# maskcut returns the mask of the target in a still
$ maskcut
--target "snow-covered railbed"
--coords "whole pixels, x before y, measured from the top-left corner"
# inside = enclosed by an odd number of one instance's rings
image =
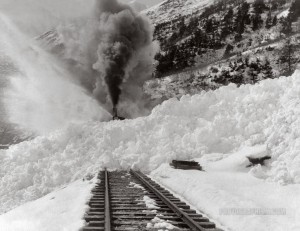
[[[263,231],[293,231],[300,230],[300,185],[289,185],[284,187],[272,182],[267,183],[254,177],[246,171],[229,171],[217,169],[211,169],[205,172],[193,170],[186,171],[173,169],[167,165],[163,165],[151,173],[151,177],[159,183],[163,185],[168,189],[174,192],[188,202],[198,210],[207,214],[207,216],[218,224],[219,223],[224,230],[245,231],[252,231],[256,230]]]

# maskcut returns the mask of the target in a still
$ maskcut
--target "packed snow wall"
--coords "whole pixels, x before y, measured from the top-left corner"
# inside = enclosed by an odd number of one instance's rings
[[[0,155],[1,168],[0,173],[0,208],[2,212],[26,201],[35,199],[53,190],[59,186],[80,178],[90,173],[95,173],[104,167],[115,169],[137,168],[148,172],[173,159],[189,159],[199,157],[203,154],[216,153],[230,154],[246,146],[266,145],[268,154],[273,157],[270,166],[258,169],[254,175],[266,180],[278,182],[282,184],[300,183],[300,158],[299,154],[300,140],[300,71],[296,71],[292,77],[283,77],[272,80],[265,80],[255,85],[244,85],[238,88],[234,84],[216,90],[192,96],[184,96],[180,100],[171,99],[156,107],[150,116],[133,120],[105,122],[94,122],[71,125],[67,128],[11,147],[6,151],[2,151]]]

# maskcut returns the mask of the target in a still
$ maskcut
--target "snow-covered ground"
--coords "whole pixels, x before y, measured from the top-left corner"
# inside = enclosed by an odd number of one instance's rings
[[[264,231],[295,231],[300,230],[300,185],[294,185],[282,186],[272,182],[266,182],[256,178],[252,175],[248,173],[246,166],[248,162],[242,158],[243,153],[239,152],[227,158],[217,161],[223,155],[212,154],[208,154],[197,160],[203,165],[205,172],[193,170],[188,171],[171,169],[168,165],[163,165],[151,173],[151,176],[158,182],[174,192],[181,198],[186,201],[199,211],[203,211],[210,218],[225,230],[238,230],[251,231],[255,230]],[[230,170],[228,166],[232,167]]]
[[[64,231],[78,230],[84,226],[85,222],[83,218],[85,212],[88,207],[86,203],[91,198],[91,190],[95,185],[97,179],[85,179],[76,181],[65,187],[63,187],[35,201],[27,203],[1,216],[0,217],[0,231],[53,231],[55,230]]]
[[[95,173],[105,166],[111,169],[120,169],[137,168],[149,173],[175,191],[184,196],[194,205],[233,230],[239,230],[242,226],[251,222],[251,227],[257,227],[257,230],[278,230],[285,225],[292,230],[299,228],[296,219],[299,213],[297,206],[299,186],[300,170],[299,148],[300,144],[300,91],[300,71],[296,71],[292,77],[263,81],[256,85],[245,85],[238,88],[232,84],[217,90],[192,96],[184,96],[180,100],[172,99],[155,108],[150,116],[133,120],[70,124],[68,128],[10,147],[8,151],[0,150],[0,211],[5,212],[26,202],[37,199],[88,174]],[[270,209],[285,208],[288,214],[280,217],[256,216],[220,216],[216,211],[221,208],[245,208]],[[174,159],[196,159],[201,160],[206,169],[203,173],[174,172],[163,165]],[[253,155],[270,155],[273,159],[264,167],[258,166],[246,169],[247,161],[246,156]],[[186,192],[182,192],[183,181],[188,183]],[[271,229],[275,221],[278,229]],[[247,225],[242,230],[252,230]]]

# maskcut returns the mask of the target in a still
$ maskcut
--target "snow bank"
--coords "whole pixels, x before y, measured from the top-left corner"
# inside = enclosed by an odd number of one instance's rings
[[[205,172],[197,171],[193,170],[189,171],[175,170],[166,165],[161,165],[158,169],[154,170],[151,175],[159,183],[163,185],[176,194],[182,199],[192,205],[193,208],[199,211],[204,211],[211,221],[216,222],[217,226],[225,230],[240,231],[252,231],[256,230],[263,231],[295,231],[300,230],[300,185],[290,185],[283,187],[275,183],[267,183],[256,178],[245,172],[220,172],[212,168]]]
[[[256,85],[245,85],[238,88],[232,85],[195,96],[184,96],[180,100],[172,99],[155,108],[150,116],[133,120],[115,121],[101,123],[93,122],[82,124],[74,124],[65,129],[58,131],[47,136],[42,136],[30,141],[13,146],[9,150],[0,152],[0,211],[8,210],[24,202],[43,196],[59,186],[80,178],[89,173],[95,173],[105,166],[112,169],[117,168],[127,169],[133,167],[148,172],[173,159],[188,159],[200,157],[204,154],[213,153],[233,153],[246,146],[265,145],[264,153],[271,155],[273,159],[269,168],[252,170],[258,177],[282,183],[300,183],[300,158],[298,154],[300,146],[300,71],[296,71],[292,77],[263,81]]]
[[[51,193],[44,197],[32,202],[27,203],[1,216],[0,217],[0,223],[1,231],[32,231],[36,230],[41,231],[51,231],[56,230],[65,231],[78,230],[85,225],[85,221],[83,219],[84,213],[88,207],[86,203],[91,196],[91,189],[95,186],[96,180],[95,178],[90,181],[86,180],[85,181],[79,180],[73,183],[68,186]]]

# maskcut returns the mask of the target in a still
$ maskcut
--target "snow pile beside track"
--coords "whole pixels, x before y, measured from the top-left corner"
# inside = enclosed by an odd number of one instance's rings
[[[199,158],[202,154],[215,153],[230,153],[236,151],[245,146],[253,146],[265,144],[267,148],[266,153],[272,156],[273,160],[269,169],[258,168],[251,171],[255,176],[282,183],[300,183],[300,114],[300,73],[298,70],[292,77],[272,80],[266,80],[256,85],[246,85],[239,88],[233,85],[199,95],[182,97],[180,101],[172,99],[155,108],[150,116],[133,120],[117,121],[102,123],[73,124],[66,129],[58,131],[47,136],[39,137],[32,141],[26,142],[13,146],[9,150],[0,152],[0,212],[10,209],[20,204],[40,197],[52,191],[58,187],[80,178],[89,173],[95,173],[102,167],[127,169],[133,167],[148,171],[154,170],[163,163],[168,162],[175,158],[180,159]]]
[[[63,187],[37,200],[25,204],[0,216],[0,223],[1,231],[51,231],[55,230],[64,231],[78,230],[85,225],[85,221],[83,218],[84,212],[88,209],[88,205],[86,203],[91,197],[91,191],[95,186],[97,180],[95,177],[94,179],[85,181],[79,180],[70,184],[67,187]]]

